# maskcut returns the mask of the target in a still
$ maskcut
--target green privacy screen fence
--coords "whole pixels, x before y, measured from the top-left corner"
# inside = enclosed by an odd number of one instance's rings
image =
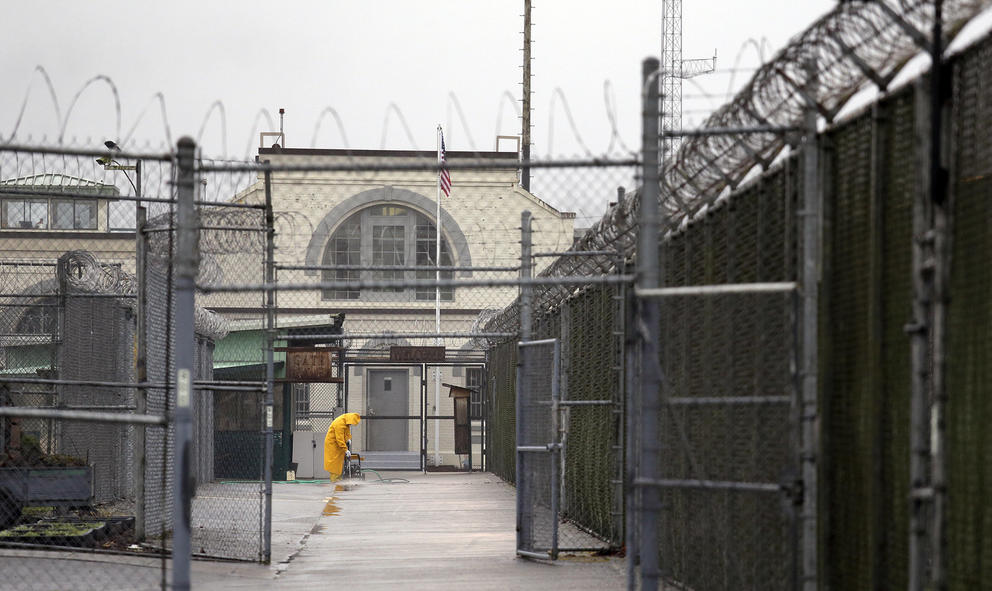
[[[910,569],[911,459],[911,337],[914,295],[913,246],[928,237],[914,234],[914,207],[919,199],[927,111],[917,87],[910,83],[823,130],[820,137],[823,214],[823,270],[819,293],[819,475],[818,546],[820,586],[834,589],[907,588]],[[946,414],[943,418],[947,480],[946,568],[949,589],[973,589],[992,578],[992,466],[986,461],[992,450],[992,311],[992,139],[986,131],[992,123],[990,95],[992,44],[987,38],[951,60],[953,79],[947,151],[951,178],[949,295],[945,346],[934,361],[947,366]],[[790,155],[735,190],[663,240],[660,259],[666,286],[797,280],[800,245],[802,175],[798,159]],[[762,303],[740,299],[736,302],[674,303],[663,309],[661,347],[666,380],[677,393],[716,387],[722,380],[733,391],[786,387],[780,362],[790,364],[789,320]],[[633,332],[612,304],[616,289],[590,285],[552,303],[534,311],[533,338],[562,338],[563,359],[570,359],[568,396],[624,400],[623,382],[611,369],[622,365],[615,336]],[[697,500],[668,499],[662,545],[662,572],[723,570],[705,557],[734,552],[740,564],[767,565],[739,578],[759,586],[790,568],[788,508],[760,502],[740,505],[734,517],[749,527],[748,536],[727,536],[708,552],[693,554],[686,549],[703,542],[691,517],[703,510]],[[583,417],[572,413],[566,458],[577,509],[570,517],[608,540],[618,540],[622,529],[613,486],[624,457],[609,450],[632,417],[613,420],[603,408]],[[799,453],[788,412],[755,417],[744,411],[692,424],[712,461],[758,466],[771,460],[786,464]],[[513,482],[515,345],[508,340],[489,349],[490,467],[502,477]],[[741,447],[733,429],[745,429],[751,421],[753,442]],[[778,420],[779,428],[761,432],[756,425]],[[699,583],[709,588],[723,588],[714,576]],[[680,556],[693,558],[696,566],[679,565]],[[510,307],[504,313],[511,325],[517,312]],[[920,514],[929,531],[932,525],[924,508]],[[673,432],[661,423],[662,439]],[[769,535],[782,543],[761,544]],[[662,449],[670,451],[673,441],[662,441]]]

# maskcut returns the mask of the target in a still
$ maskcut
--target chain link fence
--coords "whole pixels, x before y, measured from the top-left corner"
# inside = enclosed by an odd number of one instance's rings
[[[800,588],[818,580],[831,588],[904,587],[930,577],[946,578],[947,588],[970,588],[984,580],[981,466],[975,464],[985,444],[976,428],[987,409],[982,400],[985,351],[981,337],[987,314],[986,273],[978,261],[987,251],[986,142],[978,137],[987,117],[980,93],[989,44],[987,38],[954,58],[950,119],[951,206],[936,231],[926,229],[928,209],[924,178],[928,103],[924,80],[889,93],[862,110],[832,124],[819,136],[812,188],[822,201],[822,210],[809,208],[809,150],[796,150],[741,185],[690,197],[688,211],[672,197],[660,253],[660,299],[660,406],[657,479],[633,483],[660,491],[657,540],[660,581],[682,588]],[[511,433],[514,429],[512,368],[521,361],[509,342],[500,342],[489,351],[493,401],[492,466],[502,476],[514,479]],[[569,306],[596,290],[535,289],[534,301],[568,303],[534,310],[533,338],[561,337],[564,361],[569,347],[584,350],[583,361],[613,358],[613,346],[571,326]],[[586,244],[614,241],[629,250],[636,225],[622,203],[582,239]],[[814,242],[803,236],[808,217],[823,215],[821,274],[812,285],[803,265]],[[646,507],[638,493],[627,499],[628,525],[638,531]],[[917,278],[948,273],[946,291],[920,292]],[[625,461],[629,470],[647,436],[628,421],[635,443]],[[950,265],[915,254],[935,243],[949,256]],[[916,374],[938,381],[946,364],[946,399],[938,383],[918,389]],[[799,301],[816,291],[811,326]],[[750,292],[734,285],[772,284],[779,293]],[[916,334],[925,334],[924,364],[914,357]],[[807,334],[813,334],[814,365],[806,365]],[[586,315],[604,322],[615,312],[602,308]],[[507,308],[499,320],[517,322],[519,309]],[[939,478],[946,478],[946,513],[941,514],[942,495]],[[919,302],[932,307],[919,325]],[[679,192],[700,188],[682,178]],[[804,385],[812,378],[815,388],[812,402]],[[947,314],[946,337],[939,331],[943,313]],[[629,539],[642,544],[641,530]]]
[[[516,442],[517,468],[517,545],[518,553],[528,556],[556,558],[559,544],[559,513],[558,484],[561,449],[555,447],[557,440],[558,405],[560,398],[559,365],[560,351],[557,339],[525,341],[520,342],[517,412],[518,417]]]
[[[271,496],[271,479],[281,479],[274,470],[276,457],[285,475],[285,454],[279,428],[282,408],[270,407],[267,398],[272,376],[267,377],[265,352],[272,347],[265,341],[267,301],[263,290],[256,290],[220,299],[197,293],[197,308],[210,312],[196,316],[196,321],[217,324],[210,344],[214,363],[204,369],[196,399],[202,401],[203,412],[193,408],[194,469],[197,481],[191,508],[191,544],[193,556],[269,562],[271,546],[265,530]],[[208,188],[216,188],[219,179],[200,176],[196,196],[198,203],[198,284],[213,286],[245,281],[263,282],[265,278],[266,246],[269,225],[264,204],[245,207],[212,199]],[[250,329],[231,345],[226,341],[236,329]],[[209,452],[196,444],[201,433],[209,443]],[[267,456],[270,435],[273,455]]]
[[[972,98],[987,39],[955,59],[949,152],[952,208],[934,230],[926,231],[928,204],[920,173],[928,153],[919,138],[927,133],[928,100],[922,82],[902,88],[829,128],[820,138],[823,211],[823,272],[819,290],[819,429],[817,489],[802,488],[800,451],[805,452],[797,400],[776,410],[770,405],[725,409],[670,396],[698,393],[789,391],[797,375],[789,367],[794,330],[788,304],[747,300],[755,296],[670,297],[661,302],[663,398],[660,447],[662,507],[659,525],[661,579],[693,588],[797,588],[803,584],[803,524],[790,502],[818,495],[816,551],[821,584],[832,588],[913,587],[925,579],[946,579],[947,588],[969,588],[982,579],[978,484],[983,467],[968,462],[983,445],[970,425],[984,412],[975,371],[984,353],[973,332],[987,314],[987,302],[968,298],[982,288],[986,272],[972,265],[988,234],[986,198],[976,185],[984,176],[981,142],[968,136],[984,125],[983,108]],[[663,286],[708,285],[801,279],[802,219],[813,214],[793,192],[805,185],[800,160],[787,160],[707,207],[669,237],[662,247]],[[719,477],[729,471],[740,479],[771,484],[763,507],[757,490],[736,493]],[[927,341],[924,364],[914,362],[911,338],[922,331]],[[934,293],[920,292],[914,277],[936,275]],[[937,243],[934,259],[916,258],[915,247]],[[941,492],[933,488],[946,476],[947,516],[941,518]],[[941,233],[946,231],[950,266],[941,261]],[[928,383],[914,395],[914,375],[921,371]],[[921,319],[913,305],[921,301],[933,308]],[[946,337],[940,334],[943,305],[949,312]],[[946,394],[940,394],[940,371],[947,364]],[[941,274],[949,273],[949,289],[941,293]],[[921,452],[925,465],[915,473],[912,464]],[[948,418],[938,420],[945,397]],[[752,498],[744,505],[735,504],[734,496]],[[748,449],[748,439],[761,445]]]
[[[139,374],[139,326],[143,325],[135,255],[135,196],[142,179],[133,165],[116,179],[103,166],[125,166],[112,159],[98,165],[92,155],[9,149],[0,154],[0,240],[2,244],[0,314],[0,407],[3,411],[0,447],[1,552],[9,567],[1,587],[21,589],[121,585],[154,588],[164,578],[169,541],[171,506],[165,412],[146,412],[150,378]],[[145,170],[145,190],[152,199],[168,200],[161,173],[169,168],[151,158]],[[127,566],[119,571],[90,569],[80,560],[82,553],[110,566],[121,553],[132,555]],[[169,344],[159,342],[160,357],[168,357]],[[165,380],[160,374],[152,378],[160,390]],[[201,351],[204,365],[209,366],[209,351]],[[158,288],[165,294],[169,286],[164,280]]]
[[[798,555],[797,505],[801,502],[798,471],[799,405],[796,376],[796,298],[791,287],[772,294],[748,291],[754,285],[788,285],[795,277],[796,242],[793,228],[796,197],[795,165],[788,163],[713,207],[682,231],[670,235],[661,245],[662,284],[667,288],[721,286],[735,289],[723,294],[686,293],[660,299],[662,400],[658,427],[662,510],[658,528],[661,577],[672,584],[705,589],[794,588]]]
[[[623,345],[623,267],[614,248],[588,245],[575,247],[578,219],[572,208],[617,210],[618,189],[633,182],[633,161],[563,161],[531,166],[546,188],[539,197],[520,189],[516,154],[447,152],[446,161],[452,180],[451,196],[437,189],[438,164],[432,153],[294,149],[277,146],[259,149],[259,164],[205,163],[201,168],[209,187],[228,182],[239,206],[272,202],[275,233],[273,241],[274,313],[272,334],[275,380],[284,380],[281,421],[277,395],[275,421],[292,440],[289,468],[300,479],[327,477],[318,449],[333,418],[356,411],[363,421],[352,429],[352,451],[359,455],[364,470],[415,469],[446,471],[486,468],[513,479],[516,441],[505,429],[514,425],[515,370],[490,348],[513,348],[520,329],[518,298],[523,273],[546,285],[528,307],[535,335],[566,330],[552,319],[562,296],[573,296],[570,325],[593,345],[569,343],[564,366],[574,383],[563,396],[560,432],[547,432],[545,442],[562,441],[561,468],[543,484],[560,489],[562,550],[596,550],[619,547],[622,535]],[[249,313],[251,306],[226,303],[263,287],[246,276],[236,284],[199,282],[212,308],[229,315]],[[292,349],[331,353],[332,365],[325,381],[289,376]],[[258,359],[229,349],[262,342],[244,317],[214,352],[219,360]],[[469,425],[458,424],[458,389],[467,389]],[[521,231],[520,211],[532,212],[527,233]],[[273,474],[282,474],[277,438]],[[521,265],[522,240],[528,241],[529,262]],[[609,355],[599,356],[599,345],[609,348]]]
[[[809,65],[810,46],[838,58],[862,49],[860,69],[891,73],[913,53],[882,7],[841,7],[811,27],[710,121],[715,133],[691,138],[656,171],[649,157],[662,139],[648,137],[644,161],[596,159],[520,164],[515,153],[448,152],[445,163],[453,188],[441,192],[437,153],[260,147],[256,163],[201,159],[189,140],[169,155],[3,146],[0,157],[0,554],[13,571],[0,587],[158,586],[192,557],[270,561],[272,481],[331,478],[318,452],[331,421],[347,411],[363,417],[351,437],[362,470],[489,470],[518,485],[522,554],[553,558],[560,552],[626,551],[631,585],[702,589],[919,588],[922,579],[953,589],[979,588],[989,578],[986,447],[990,234],[987,66],[992,44],[986,37],[952,59],[946,151],[951,183],[947,202],[934,202],[925,181],[929,100],[921,82],[890,90],[864,110],[833,120],[857,85],[842,58]],[[658,198],[658,218],[640,220],[660,241],[644,251],[638,217]],[[981,3],[952,2],[952,30]],[[81,547],[108,567],[83,571],[76,553]],[[921,26],[931,18],[916,5],[907,8],[907,20]],[[523,189],[523,174],[534,174],[534,194]],[[821,133],[814,132],[817,114],[829,120]]]
[[[981,129],[992,121],[990,110],[982,89],[987,87],[988,65],[992,55],[992,44],[987,41],[959,58],[955,65],[953,142],[957,149],[953,190],[953,224],[950,281],[951,301],[948,324],[948,401],[946,418],[949,506],[947,530],[948,588],[957,590],[979,587],[992,577],[989,539],[989,512],[985,501],[989,496],[990,468],[981,458],[988,453],[990,442],[985,426],[992,412],[988,393],[992,358],[988,329],[992,324],[992,304],[988,295],[992,292],[992,276],[985,253],[992,252],[992,216],[989,179],[992,155],[988,141]]]
[[[4,411],[0,468],[4,472],[2,550],[19,565],[6,581],[18,589],[108,585],[155,587],[167,581],[166,559],[172,551],[177,475],[174,450],[176,431],[171,419],[177,407],[175,265],[177,248],[174,173],[170,158],[152,154],[126,155],[116,151],[77,152],[17,149],[3,151],[0,193],[3,292],[0,296],[0,384]],[[214,383],[214,347],[228,333],[228,320],[198,304],[194,307],[190,407],[192,423],[186,482],[192,483],[193,555],[255,561],[265,559],[262,527],[262,441],[255,437],[253,485],[226,482],[220,453],[226,442],[215,434],[226,400],[215,400],[215,390],[246,390],[259,418],[265,383]],[[218,221],[207,206],[203,233],[203,275],[217,281],[217,234],[243,229],[244,220],[230,215]],[[94,560],[112,565],[115,553],[132,555],[118,574],[80,567],[78,549],[109,553]],[[264,216],[256,215],[257,233],[264,229]],[[243,240],[231,252],[250,252]]]
[[[513,406],[518,395],[513,369],[535,363],[543,367],[540,356],[529,360],[527,347],[518,351],[514,342],[494,338],[489,353],[489,378],[492,392],[489,454],[492,471],[532,491],[537,488],[550,496],[553,479],[558,522],[555,527],[535,519],[531,525],[540,531],[546,546],[555,530],[557,544],[543,551],[553,556],[560,552],[611,551],[623,545],[625,408],[624,387],[624,358],[627,268],[622,248],[629,242],[623,234],[605,237],[596,231],[597,226],[607,228],[615,219],[628,219],[630,199],[624,200],[624,184],[618,181],[619,191],[603,186],[601,190],[616,196],[617,201],[607,204],[606,213],[566,251],[550,253],[534,250],[535,271],[533,288],[524,284],[525,295],[487,322],[488,331],[529,334],[532,340],[557,339],[560,343],[560,393],[553,422],[544,426],[544,445],[557,445],[558,456],[545,472],[533,470],[522,476],[514,471],[529,462],[544,466],[548,455],[521,451],[518,465],[514,451],[520,444],[511,437],[519,419]],[[632,178],[635,174],[631,163],[602,163],[597,173],[603,178]],[[543,266],[549,254],[553,254],[551,265]],[[572,170],[545,170],[561,174]]]

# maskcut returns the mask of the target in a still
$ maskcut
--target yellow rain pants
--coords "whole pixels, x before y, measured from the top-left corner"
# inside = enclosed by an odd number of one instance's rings
[[[324,440],[324,469],[330,473],[331,482],[340,479],[342,474],[347,443],[351,438],[350,426],[359,424],[361,419],[359,413],[345,413],[336,418],[330,425]]]

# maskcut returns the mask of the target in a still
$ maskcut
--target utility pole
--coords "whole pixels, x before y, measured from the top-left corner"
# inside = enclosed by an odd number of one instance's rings
[[[524,0],[523,61],[522,132],[522,152],[521,156],[524,163],[521,175],[521,185],[525,190],[530,191],[530,169],[529,164],[530,158],[531,136],[531,23],[531,0]]]

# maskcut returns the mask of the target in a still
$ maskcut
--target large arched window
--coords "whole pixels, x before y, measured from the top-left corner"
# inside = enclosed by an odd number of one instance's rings
[[[401,205],[376,205],[354,213],[336,228],[325,246],[322,265],[335,266],[361,266],[365,269],[336,269],[323,271],[324,281],[369,279],[376,280],[431,279],[435,277],[436,227],[432,220],[422,213]],[[434,301],[436,291],[432,288],[401,288],[350,290],[323,290],[324,299],[341,299],[356,300],[366,298],[398,300]],[[448,241],[442,237],[441,252],[441,266],[452,266]],[[441,300],[453,301],[455,291],[450,287],[441,289]],[[381,269],[388,266],[426,267],[423,271],[410,271]],[[452,271],[441,272],[442,279],[453,278]]]

